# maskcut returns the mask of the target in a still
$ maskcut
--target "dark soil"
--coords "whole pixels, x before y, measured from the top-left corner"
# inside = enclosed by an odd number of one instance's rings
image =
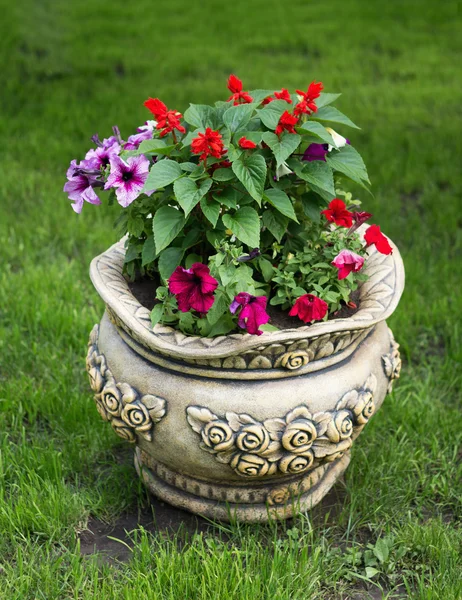
[[[139,302],[151,311],[155,303],[156,290],[159,284],[156,279],[144,277],[138,280],[128,282],[130,290]],[[282,311],[280,308],[268,305],[267,309],[270,319],[270,323],[280,329],[291,329],[306,326],[298,317],[290,317],[287,312]],[[350,317],[357,312],[358,308],[351,308],[345,305],[337,312],[329,316],[329,320],[333,319]],[[358,304],[359,293],[357,291],[352,293],[351,300],[354,304]]]

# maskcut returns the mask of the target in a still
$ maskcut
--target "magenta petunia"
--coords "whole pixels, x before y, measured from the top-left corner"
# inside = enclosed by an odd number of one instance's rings
[[[115,188],[117,200],[120,205],[124,207],[128,206],[140,195],[149,172],[149,160],[143,155],[130,157],[125,161],[117,156],[112,157],[110,161],[111,169],[108,179],[105,185],[105,189]]]
[[[137,150],[142,141],[143,141],[152,139],[154,130],[158,122],[151,120],[146,122],[144,125],[139,127],[136,134],[130,136],[124,146],[124,150]]]
[[[92,139],[98,147],[95,149],[90,149],[85,156],[85,160],[89,163],[96,169],[104,168],[110,164],[111,158],[118,156],[121,150],[121,146],[115,136],[105,139],[101,142],[96,134]]]
[[[364,262],[364,258],[357,254],[351,251],[344,249],[335,257],[331,264],[338,268],[338,279],[341,280],[347,277],[350,272],[356,272],[360,271],[363,266]]]
[[[266,311],[267,297],[262,296],[257,297],[245,292],[242,292],[236,295],[230,306],[230,312],[235,315],[238,310],[238,326],[243,329],[246,329],[248,333],[255,335],[260,335],[264,332],[259,329],[260,325],[267,324],[270,318]]]
[[[322,161],[326,162],[326,156],[329,150],[329,145],[325,144],[311,143],[305,151],[301,160],[310,162],[315,161]]]
[[[67,172],[67,178],[68,180],[64,186],[63,191],[68,194],[69,199],[73,201],[72,208],[77,213],[81,213],[84,202],[96,205],[102,204],[93,187],[102,187],[103,183],[97,179],[99,171],[92,171],[92,165],[86,161],[82,161],[79,165],[74,158],[71,162]]]
[[[179,310],[182,312],[188,312],[192,309],[204,314],[211,308],[214,302],[214,292],[218,285],[218,281],[210,275],[210,271],[208,266],[201,263],[195,263],[188,269],[178,266],[172,274],[168,282],[169,291],[174,294],[177,300]]]

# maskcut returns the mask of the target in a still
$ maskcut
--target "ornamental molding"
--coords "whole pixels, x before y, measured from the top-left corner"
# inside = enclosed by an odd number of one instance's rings
[[[391,329],[388,328],[390,343],[390,352],[387,354],[382,356],[382,363],[385,373],[389,380],[387,391],[388,395],[392,393],[394,380],[399,379],[402,365],[399,349],[399,344],[395,340]]]
[[[110,422],[115,432],[122,438],[132,443],[138,442],[138,437],[150,442],[153,438],[154,426],[166,415],[166,402],[163,398],[149,394],[141,396],[138,391],[127,383],[117,382],[107,365],[105,356],[99,352],[98,345],[99,326],[95,325],[90,334],[86,363],[86,367],[94,397],[97,409],[104,421]]]
[[[223,416],[219,416],[202,406],[189,406],[186,410],[188,422],[192,429],[200,438],[199,446],[205,451],[213,455],[218,462],[228,464],[240,477],[255,478],[278,475],[292,476],[301,474],[341,458],[351,448],[353,440],[363,428],[375,411],[374,395],[377,385],[376,376],[371,373],[361,388],[349,391],[338,401],[333,411],[325,411],[312,414],[306,406],[300,405],[279,418],[273,418],[260,422],[248,414],[228,412]]]
[[[239,333],[211,338],[188,336],[172,328],[157,324],[153,329],[150,319],[150,312],[133,295],[122,273],[125,252],[123,239],[91,262],[90,273],[92,282],[105,303],[109,316],[115,325],[150,354],[191,364],[231,370],[248,369],[265,369],[294,370],[301,369],[309,362],[319,360],[354,348],[376,324],[386,319],[396,308],[404,287],[404,267],[398,250],[390,239],[393,255],[384,255],[377,252],[375,248],[370,249],[365,265],[365,272],[370,278],[359,287],[359,309],[353,316],[346,319],[335,319],[297,328],[265,333],[261,336]],[[290,355],[301,350],[301,356]],[[359,231],[363,234],[367,227],[363,226]]]

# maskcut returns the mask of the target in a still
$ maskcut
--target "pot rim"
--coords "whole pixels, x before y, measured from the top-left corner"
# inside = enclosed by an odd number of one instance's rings
[[[403,262],[397,246],[388,238],[393,250],[391,255],[380,254],[373,246],[368,249],[368,256],[365,262],[365,273],[369,275],[369,279],[359,285],[359,310],[349,318],[335,319],[295,328],[263,333],[260,337],[245,333],[236,333],[210,338],[186,335],[170,327],[158,323],[153,329],[150,319],[150,311],[139,302],[129,288],[128,283],[122,273],[125,252],[123,239],[116,243],[107,250],[93,259],[90,266],[90,277],[98,293],[105,303],[110,315],[121,321],[130,335],[149,350],[179,359],[221,358],[240,354],[275,344],[300,341],[338,334],[345,334],[371,328],[391,315],[398,304],[404,288],[405,279]],[[369,226],[363,226],[358,231],[362,237]]]

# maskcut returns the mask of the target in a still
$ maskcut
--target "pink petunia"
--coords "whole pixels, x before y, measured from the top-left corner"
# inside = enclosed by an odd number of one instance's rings
[[[338,279],[341,280],[347,277],[350,272],[356,272],[360,271],[363,266],[364,262],[364,258],[357,254],[351,251],[344,249],[334,259],[331,264],[338,268]]]
[[[260,325],[267,324],[270,318],[266,311],[267,297],[263,296],[256,297],[246,292],[242,292],[236,295],[230,306],[230,313],[235,314],[238,310],[238,326],[247,330],[248,333],[255,335],[260,335],[264,332],[259,329]]]
[[[117,156],[111,157],[110,164],[112,168],[104,189],[115,188],[117,200],[120,205],[124,207],[128,206],[140,195],[149,172],[149,160],[144,155],[129,157],[126,162]]]
[[[214,302],[214,292],[218,285],[218,281],[210,275],[210,271],[208,266],[201,263],[195,263],[188,269],[178,266],[169,279],[168,286],[170,292],[176,296],[178,307],[181,312],[188,312],[192,309],[204,314],[211,308]]]

